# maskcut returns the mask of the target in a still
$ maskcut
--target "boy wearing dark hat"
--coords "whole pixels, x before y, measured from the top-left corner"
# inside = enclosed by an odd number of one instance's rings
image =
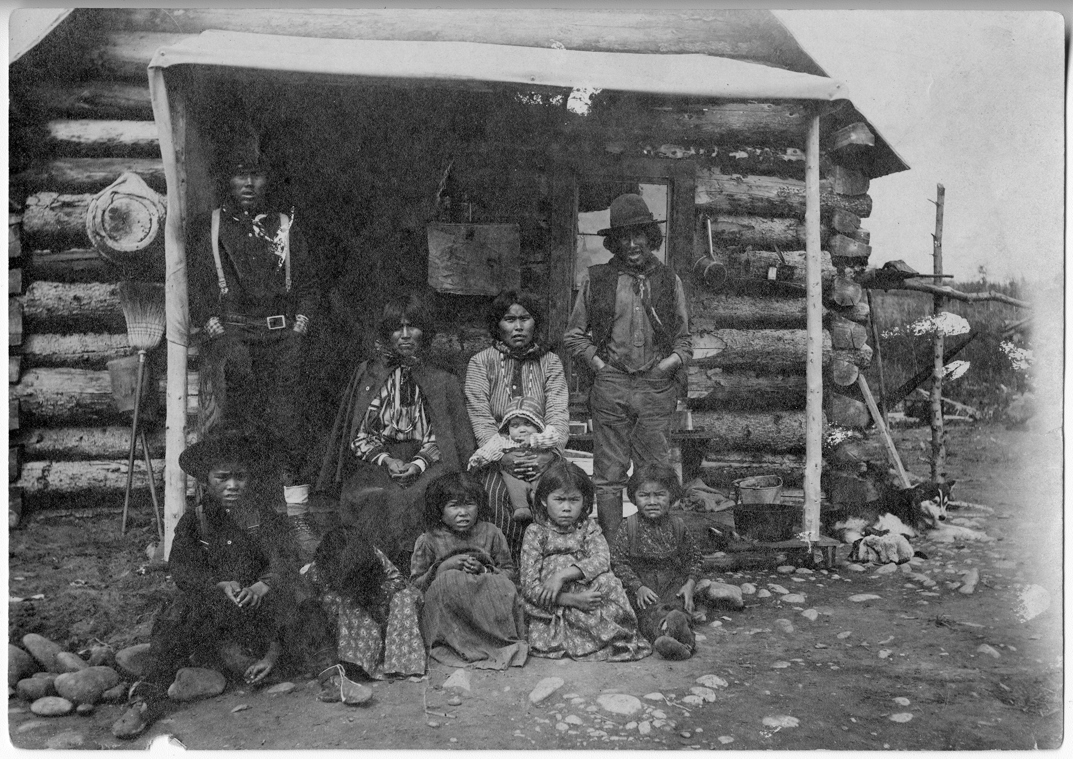
[[[225,394],[219,419],[210,419],[207,426],[254,429],[272,441],[285,459],[283,475],[287,513],[304,552],[311,559],[317,540],[309,515],[306,452],[309,444],[299,409],[300,377],[303,341],[317,310],[321,287],[319,266],[291,215],[269,212],[265,202],[269,176],[254,141],[230,153],[222,163],[228,198],[205,222],[190,260],[191,320],[202,329],[206,371],[224,379]]]
[[[188,447],[180,457],[180,466],[205,487],[202,506],[186,512],[177,523],[167,566],[181,594],[155,617],[150,637],[148,664],[143,680],[131,689],[129,708],[111,729],[117,738],[133,738],[161,715],[168,695],[184,701],[182,691],[191,678],[171,683],[178,671],[189,666],[220,669],[250,685],[262,682],[273,670],[283,650],[285,624],[291,621],[297,564],[293,536],[284,518],[250,499],[251,467],[263,462],[264,452],[256,440],[239,434],[223,433]],[[192,679],[219,677],[209,673],[195,672]]]
[[[594,475],[599,523],[610,542],[622,520],[622,494],[631,460],[635,467],[652,464],[670,465],[670,426],[677,403],[677,375],[692,358],[688,306],[682,282],[671,268],[661,263],[653,254],[664,238],[645,201],[638,194],[624,194],[615,199],[610,206],[610,227],[598,231],[613,256],[609,263],[591,266],[581,287],[562,342],[569,352],[595,372],[589,400],[594,436]]]

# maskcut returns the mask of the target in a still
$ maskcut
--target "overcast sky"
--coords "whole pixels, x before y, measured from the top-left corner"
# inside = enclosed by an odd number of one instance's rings
[[[931,234],[934,230],[936,183],[947,188],[943,237],[944,272],[974,280],[981,265],[992,281],[1018,277],[1043,281],[1061,277],[1064,217],[1064,21],[1058,14],[1038,12],[906,11],[790,11],[774,12],[827,74],[847,84],[853,102],[910,166],[910,170],[872,181],[873,214],[863,225],[872,232],[872,265],[901,258],[919,271],[931,271]]]

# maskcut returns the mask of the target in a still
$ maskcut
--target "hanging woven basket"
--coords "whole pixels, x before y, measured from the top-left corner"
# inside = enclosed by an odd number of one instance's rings
[[[125,172],[112,184],[93,197],[87,210],[86,227],[89,238],[100,255],[127,274],[158,279],[163,279],[164,265],[163,229],[166,215],[166,199],[147,185],[136,173]]]

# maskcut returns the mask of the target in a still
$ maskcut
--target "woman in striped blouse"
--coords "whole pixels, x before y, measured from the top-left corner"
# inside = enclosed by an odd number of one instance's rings
[[[504,415],[515,400],[524,396],[533,399],[540,408],[546,428],[558,431],[558,445],[550,451],[508,452],[498,465],[487,466],[478,473],[488,496],[488,512],[481,517],[498,527],[507,538],[514,561],[518,560],[526,523],[513,521],[514,510],[499,467],[506,466],[517,478],[529,481],[536,479],[561,455],[569,436],[568,413],[568,390],[562,363],[541,338],[546,321],[543,309],[536,297],[528,292],[509,290],[498,294],[487,312],[487,323],[494,345],[473,356],[468,364],[465,381],[466,406],[478,447],[497,436]]]

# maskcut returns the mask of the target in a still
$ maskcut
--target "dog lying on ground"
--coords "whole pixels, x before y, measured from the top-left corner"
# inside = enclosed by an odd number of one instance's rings
[[[826,513],[823,526],[827,534],[853,545],[850,556],[851,560],[902,563],[915,555],[927,558],[912,549],[909,540],[925,534],[930,539],[940,542],[952,542],[958,540],[993,541],[991,537],[980,531],[962,526],[947,524],[947,514],[953,481],[943,483],[925,482],[907,489],[889,490],[878,499],[861,504],[854,504]]]

